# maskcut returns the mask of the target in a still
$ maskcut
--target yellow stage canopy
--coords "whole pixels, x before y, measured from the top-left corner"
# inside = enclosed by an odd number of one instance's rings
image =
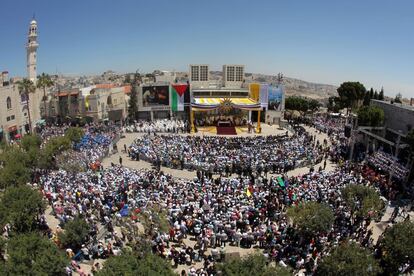
[[[250,98],[194,98],[192,105],[193,110],[198,111],[203,111],[212,110],[217,108],[225,106],[235,108],[247,110],[260,110],[262,106],[258,102]]]

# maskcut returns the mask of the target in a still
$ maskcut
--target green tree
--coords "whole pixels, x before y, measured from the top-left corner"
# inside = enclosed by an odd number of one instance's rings
[[[350,275],[373,276],[381,273],[381,269],[378,263],[367,249],[365,249],[353,242],[346,242],[334,248],[328,255],[323,258],[316,271],[316,275],[328,275],[346,276]]]
[[[18,233],[23,233],[32,231],[38,229],[39,225],[39,217],[44,211],[46,206],[42,196],[39,191],[33,189],[26,185],[22,185],[15,187],[10,187],[6,189],[0,201],[0,212],[3,223],[10,223],[12,230]]]
[[[374,90],[371,86],[370,92],[369,90],[369,95],[370,99],[374,99]]]
[[[309,201],[298,205],[299,206],[292,206],[288,208],[287,213],[288,217],[291,219],[298,229],[298,230],[307,235],[311,235],[312,236],[320,232],[326,232],[330,230],[334,221],[334,215],[332,209],[328,206],[324,204]]]
[[[412,267],[414,263],[414,223],[410,221],[405,221],[396,224],[386,230],[383,234],[383,238],[380,244],[382,251],[382,256],[383,268],[387,275],[399,275],[398,271],[399,267],[407,263]]]
[[[53,86],[54,84],[53,80],[52,80],[50,75],[43,73],[38,77],[38,79],[36,85],[40,90],[40,87],[43,91],[43,96],[42,100],[44,105],[44,117],[47,117],[47,109],[46,102],[47,98],[46,93],[46,88],[49,88]]]
[[[66,223],[64,227],[64,231],[58,234],[59,239],[64,247],[73,249],[74,251],[80,249],[82,245],[87,241],[87,237],[89,233],[90,228],[87,222],[83,219],[77,216],[75,219]]]
[[[12,237],[7,244],[7,260],[4,262],[0,262],[0,264],[2,275],[65,275],[65,268],[68,264],[68,261],[60,250],[51,241],[46,238],[41,236],[37,233],[31,233],[27,234],[22,234]]]
[[[362,104],[362,100],[364,99],[366,91],[366,89],[362,83],[358,82],[343,82],[337,90],[340,99],[344,107],[356,109]]]
[[[131,78],[130,74],[126,74],[124,81],[125,84],[131,84],[132,81]]]
[[[384,96],[384,88],[382,87],[379,94],[378,99],[379,100],[384,100],[385,99]]]
[[[102,269],[95,274],[98,276],[129,275],[152,275],[169,276],[176,275],[172,269],[170,264],[165,260],[158,256],[153,254],[147,254],[142,257],[130,251],[124,251],[121,255],[117,256],[111,256],[104,264]]]
[[[288,276],[293,274],[289,269],[278,266],[275,267],[267,264],[266,259],[263,255],[258,253],[254,253],[249,255],[244,258],[234,259],[230,260],[218,265],[217,269],[221,272],[223,276],[250,276],[254,275],[269,276],[273,275]]]
[[[333,96],[328,98],[328,106],[327,104],[328,111],[330,111],[336,113],[341,109],[339,97],[335,97]]]
[[[377,191],[373,188],[361,185],[353,184],[349,185],[341,190],[341,193],[347,205],[350,209],[352,217],[360,220],[364,218],[375,218],[379,216],[381,211],[384,207],[384,203],[381,199]]]
[[[40,137],[37,135],[26,135],[22,137],[21,141],[21,145],[23,149],[27,152],[33,149],[39,149],[42,142]]]
[[[69,139],[71,141],[75,143],[77,143],[81,140],[84,135],[84,130],[83,132],[82,128],[76,127],[71,127],[67,129],[65,133],[65,137]]]
[[[30,179],[30,171],[28,167],[30,163],[28,156],[23,150],[15,146],[8,146],[3,149],[3,151],[0,155],[0,161],[2,165],[0,172],[0,188],[4,189],[4,188],[12,186],[16,186],[22,184],[26,184]]]
[[[29,131],[31,134],[32,130],[32,126],[30,110],[30,97],[29,95],[35,92],[36,88],[33,82],[30,80],[26,78],[25,78],[22,80],[17,82],[18,86],[19,93],[24,95],[24,96],[27,101],[27,106],[29,125]]]
[[[397,103],[402,103],[402,97],[401,93],[397,93],[397,95],[395,97],[394,102]]]
[[[137,92],[137,88],[135,84],[132,84],[129,102],[128,109],[128,117],[132,120],[136,119],[138,114],[138,101]]]
[[[379,98],[379,95],[377,91],[378,90],[375,90],[374,95],[373,99],[374,98],[376,100],[380,99]]]
[[[32,168],[36,167],[38,160],[40,151],[41,139],[38,135],[37,135],[29,134],[31,135],[26,135],[22,137],[21,144],[22,147],[26,153],[28,161],[27,165],[31,168]]]
[[[376,106],[362,106],[358,111],[358,124],[361,126],[371,126],[375,127],[380,126],[383,124],[384,120],[384,111],[380,108]]]
[[[46,144],[42,151],[41,150],[38,162],[38,167],[46,169],[50,169],[55,167],[55,157],[59,154],[63,152],[72,148],[72,142],[66,137],[60,136],[62,137],[55,137],[49,140]]]

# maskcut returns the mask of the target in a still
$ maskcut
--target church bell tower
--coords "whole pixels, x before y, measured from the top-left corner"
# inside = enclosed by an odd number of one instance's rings
[[[33,16],[33,18],[30,23],[27,46],[26,45],[27,53],[27,78],[36,83],[37,73],[36,75],[37,59],[37,49],[39,45],[37,42],[37,23]]]

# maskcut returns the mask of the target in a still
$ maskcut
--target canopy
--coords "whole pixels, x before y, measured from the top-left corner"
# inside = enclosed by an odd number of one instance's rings
[[[261,110],[261,104],[254,100],[250,98],[194,98],[192,105],[192,109],[195,111],[207,111],[216,109],[221,107],[226,108],[234,108],[246,110]]]
[[[42,125],[46,123],[47,122],[43,119],[41,119],[37,121],[36,124],[38,125]]]

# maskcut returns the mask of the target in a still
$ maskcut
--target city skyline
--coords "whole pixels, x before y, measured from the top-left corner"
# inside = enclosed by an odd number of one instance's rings
[[[409,34],[414,25],[411,15],[414,5],[408,1],[400,1],[397,6],[385,1],[373,1],[338,3],[315,1],[311,3],[293,3],[262,1],[253,5],[246,1],[211,1],[207,3],[184,1],[175,2],[161,1],[155,3],[124,1],[117,7],[110,1],[93,1],[85,3],[76,0],[66,3],[42,1],[31,2],[17,1],[4,3],[0,15],[0,34],[3,38],[0,57],[0,70],[8,70],[11,76],[26,76],[25,41],[31,16],[35,12],[39,27],[38,72],[72,74],[98,74],[110,69],[121,73],[134,71],[139,68],[143,72],[151,72],[156,69],[167,70],[188,71],[188,63],[209,63],[212,70],[219,70],[222,64],[246,64],[246,72],[272,74],[283,72],[286,76],[313,82],[337,85],[344,81],[360,81],[368,88],[373,87],[378,90],[383,86],[388,97],[400,93],[405,97],[414,97],[413,65],[414,55],[411,46],[414,40]]]

